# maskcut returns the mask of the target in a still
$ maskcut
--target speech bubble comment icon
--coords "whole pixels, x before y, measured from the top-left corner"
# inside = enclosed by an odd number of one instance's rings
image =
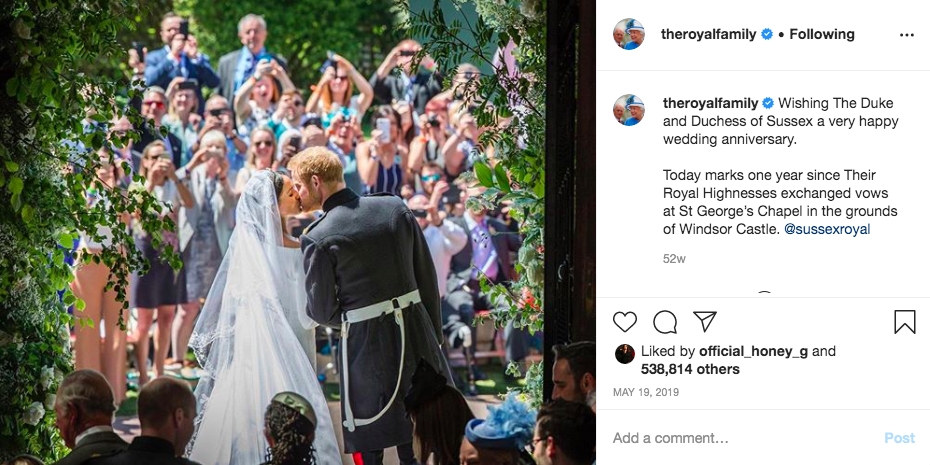
[[[672,333],[677,335],[677,318],[673,313],[667,310],[664,310],[657,313],[654,318],[654,327],[659,333],[666,334]]]
[[[624,332],[627,332],[632,326],[636,324],[637,320],[637,315],[633,312],[616,312],[613,317],[613,321],[616,326]]]

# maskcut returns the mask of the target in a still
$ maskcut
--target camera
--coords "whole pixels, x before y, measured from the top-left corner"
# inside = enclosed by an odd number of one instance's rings
[[[144,48],[144,44],[141,42],[133,41],[132,43],[132,47],[136,52],[139,58],[139,60],[143,60],[145,59]]]
[[[224,110],[222,109],[211,109],[213,110],[209,110],[209,114],[212,116],[216,117],[220,117],[224,114]]]
[[[304,127],[311,125],[315,126],[321,129],[323,129],[322,119],[320,115],[315,113],[309,113],[301,126]]]
[[[440,122],[438,118],[434,115],[430,115],[428,118],[428,125],[435,128],[440,126]]]
[[[198,86],[197,81],[192,79],[188,79],[183,81],[178,84],[178,90],[192,90],[196,91]]]

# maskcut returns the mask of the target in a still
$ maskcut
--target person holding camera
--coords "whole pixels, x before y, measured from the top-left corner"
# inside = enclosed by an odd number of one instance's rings
[[[477,155],[477,143],[480,132],[474,116],[469,112],[460,106],[457,111],[454,106],[450,113],[452,113],[451,122],[455,130],[447,139],[442,150],[445,168],[448,175],[454,178],[466,171],[470,170]]]
[[[444,164],[444,157],[442,157],[442,150],[447,139],[444,122],[445,118],[443,113],[431,111],[428,106],[426,114],[420,115],[418,119],[419,134],[410,145],[409,168],[410,173],[419,173],[426,163],[437,163],[441,168]]]
[[[329,115],[340,108],[345,108],[362,118],[374,99],[374,91],[370,83],[359,73],[351,62],[343,57],[332,52],[328,52],[328,59],[323,66],[323,74],[308,102],[307,111],[323,115]],[[353,95],[354,87],[358,87],[359,95]]]
[[[328,129],[329,137],[327,148],[339,156],[343,166],[343,176],[346,183],[346,187],[357,193],[362,193],[363,185],[358,168],[358,162],[356,154],[356,140],[359,135],[356,128],[357,116],[353,115],[347,118],[347,112],[338,112],[332,118]]]
[[[305,117],[305,109],[303,97],[300,91],[295,88],[282,93],[280,100],[278,102],[277,107],[270,120],[267,124],[274,132],[276,138],[280,138],[283,133],[287,130],[292,129],[299,131]]]
[[[200,108],[196,93],[197,87],[196,81],[178,77],[173,80],[166,91],[166,96],[168,103],[168,112],[162,119],[162,125],[180,140],[182,152],[182,164],[188,163],[193,153],[190,148],[198,141],[198,130],[203,119],[197,114]]]
[[[227,158],[227,136],[218,130],[207,132],[201,141],[201,163],[189,173],[193,204],[181,210],[178,225],[180,247],[184,264],[187,300],[181,306],[172,326],[172,341],[175,361],[180,362],[185,359],[195,320],[202,304],[205,300],[217,274],[235,225],[234,212],[236,196],[228,180],[229,162]]]
[[[422,48],[419,43],[411,39],[407,39],[402,41],[390,52],[369,81],[374,91],[376,101],[381,104],[390,104],[394,101],[402,100],[411,104],[417,115],[424,114],[427,103],[430,99],[442,91],[442,76],[435,68],[435,62],[427,56],[420,63],[419,69],[413,69],[413,58]],[[402,72],[399,76],[391,72],[396,68],[400,68]]]
[[[172,34],[173,26],[166,32],[164,28],[166,24],[163,20],[163,38],[170,37],[164,49],[164,58],[155,57],[147,59],[144,73],[146,87],[156,86],[164,88],[168,88],[174,79],[179,78],[194,81],[192,89],[197,97],[198,108],[202,108],[203,100],[201,86],[213,88],[220,84],[220,79],[210,65],[208,57],[199,52],[197,40],[188,31],[188,21],[177,17],[169,23],[179,22],[178,30]]]
[[[137,247],[149,263],[150,269],[144,274],[136,273],[131,281],[130,304],[137,312],[137,325],[134,333],[129,338],[136,343],[137,365],[139,369],[139,386],[144,385],[148,380],[147,364],[149,348],[149,333],[157,310],[158,324],[155,333],[155,345],[154,365],[156,377],[164,374],[164,363],[168,353],[171,324],[178,304],[187,301],[183,272],[177,274],[162,257],[165,246],[170,245],[174,251],[179,251],[179,241],[176,233],[169,231],[161,231],[162,246],[156,248],[150,233],[142,229],[140,223],[134,223],[134,238]],[[181,208],[193,206],[193,197],[188,186],[187,173],[202,163],[204,152],[198,152],[184,169],[177,170],[163,141],[158,140],[149,144],[143,151],[139,174],[144,180],[144,189],[153,195],[162,207],[161,215],[176,222]]]
[[[389,193],[397,196],[401,195],[402,186],[406,183],[406,170],[402,168],[407,166],[407,152],[400,142],[401,117],[390,105],[383,105],[376,108],[373,115],[377,127],[371,132],[371,140],[359,145],[356,152],[361,178],[368,188],[368,194]]]
[[[207,133],[214,130],[218,130],[226,136],[227,156],[230,165],[228,175],[230,179],[237,179],[238,172],[245,166],[248,144],[240,137],[235,129],[232,111],[226,99],[219,95],[214,94],[207,100],[203,124],[197,137],[197,141],[192,146],[192,152],[197,152],[200,147],[200,142]]]
[[[276,61],[269,59],[263,59],[258,64],[254,73],[239,89],[236,93],[234,106],[238,123],[238,129],[241,137],[245,137],[258,126],[266,126],[272,120],[272,116],[275,112],[282,92],[291,92],[296,88],[285,71]]]

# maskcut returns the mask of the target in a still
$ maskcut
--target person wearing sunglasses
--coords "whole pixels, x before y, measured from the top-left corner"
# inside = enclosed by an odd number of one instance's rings
[[[330,57],[324,65],[323,74],[308,102],[307,111],[313,113],[327,115],[341,108],[346,108],[363,116],[373,101],[374,93],[372,86],[356,69],[350,61],[340,55],[330,52]],[[358,88],[359,94],[353,95],[354,87]]]
[[[276,109],[270,120],[267,124],[274,132],[276,138],[280,138],[285,131],[291,129],[300,130],[305,114],[304,100],[300,91],[296,89],[292,89],[282,93]]]
[[[146,88],[143,97],[141,112],[146,121],[142,129],[139,143],[140,147],[146,147],[154,141],[159,141],[163,142],[175,166],[185,166],[183,142],[175,135],[169,132],[166,136],[162,136],[160,130],[167,112],[168,100],[164,89],[157,86]]]
[[[207,101],[203,124],[198,136],[197,141],[192,147],[194,154],[199,150],[200,142],[206,133],[216,129],[226,135],[227,141],[227,157],[229,161],[229,180],[237,180],[238,172],[245,166],[248,144],[237,132],[233,123],[233,115],[228,101],[220,95],[214,94]]]
[[[272,129],[267,126],[259,126],[253,130],[250,136],[251,144],[247,152],[246,164],[238,173],[235,186],[235,191],[239,196],[243,192],[247,183],[254,173],[266,169],[277,170],[275,155],[277,150],[276,138]]]

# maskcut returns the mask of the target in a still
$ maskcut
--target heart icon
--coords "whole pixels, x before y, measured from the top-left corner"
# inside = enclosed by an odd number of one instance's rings
[[[613,317],[613,321],[616,326],[624,332],[626,332],[635,325],[637,321],[637,317],[635,313],[631,312],[616,312]]]

